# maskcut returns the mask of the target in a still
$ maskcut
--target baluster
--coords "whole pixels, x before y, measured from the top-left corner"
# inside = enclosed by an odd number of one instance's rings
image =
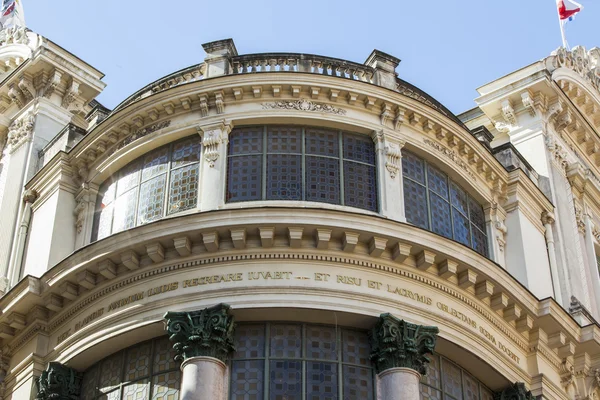
[[[274,59],[270,59],[270,67],[269,71],[271,72],[275,72],[277,71],[277,67],[279,63],[278,64],[278,60],[273,58]]]
[[[268,64],[268,60],[264,59],[260,60],[261,71],[259,72],[267,72],[267,70],[266,68]]]

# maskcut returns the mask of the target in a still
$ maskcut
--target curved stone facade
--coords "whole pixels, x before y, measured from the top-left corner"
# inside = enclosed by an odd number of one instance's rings
[[[0,138],[6,136],[0,163],[0,223],[4,226],[0,238],[2,387],[4,399],[49,398],[237,399],[306,398],[384,399],[443,398],[465,399],[594,398],[598,387],[600,277],[595,263],[598,246],[596,148],[597,81],[561,50],[550,58],[480,89],[479,108],[457,117],[430,96],[397,77],[398,59],[375,49],[364,64],[309,54],[281,53],[239,55],[231,39],[205,44],[206,60],[147,85],[110,111],[92,99],[103,89],[102,74],[31,31],[26,42],[0,44],[0,61],[22,54],[17,72],[7,74],[1,86]],[[573,50],[596,60],[597,51]],[[37,166],[28,161],[29,154],[40,154]],[[518,93],[508,92],[508,86],[522,87]]]

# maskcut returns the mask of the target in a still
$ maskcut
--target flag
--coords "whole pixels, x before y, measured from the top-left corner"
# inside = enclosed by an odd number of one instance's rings
[[[572,0],[557,0],[557,4],[559,16],[561,22],[572,21],[574,16],[582,10],[583,6]]]
[[[25,27],[24,14],[21,0],[4,0],[2,6],[0,10],[0,29],[5,29],[15,27]]]

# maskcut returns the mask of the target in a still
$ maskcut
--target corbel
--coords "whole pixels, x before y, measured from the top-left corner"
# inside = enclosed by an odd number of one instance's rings
[[[9,85],[9,88],[8,95],[11,99],[18,107],[20,110],[25,104],[25,100],[23,95],[20,89],[19,89],[14,83]]]
[[[43,91],[43,93],[44,97],[49,99],[59,86],[60,86],[63,74],[63,72],[57,68],[55,68]]]
[[[77,274],[77,280],[79,285],[89,290],[94,288],[96,285],[96,274],[90,271],[86,270],[82,271]]]
[[[412,245],[407,244],[400,242],[399,242],[392,246],[392,259],[397,262],[401,263],[403,262],[411,255]]]
[[[102,261],[97,264],[98,269],[98,273],[107,279],[112,279],[116,277],[117,275],[117,268],[115,264],[109,259],[107,259]]]
[[[189,97],[185,97],[179,100],[184,110],[186,110],[186,111],[191,109],[192,101]]]
[[[149,109],[147,113],[149,118],[153,121],[159,120],[158,119],[159,117],[159,113],[157,109],[155,108]]]
[[[536,115],[535,104],[531,91],[527,90],[521,93],[521,97],[522,103],[526,110],[529,112],[530,116],[534,117]]]
[[[186,236],[181,236],[183,237],[179,237],[173,238],[173,243],[174,247],[177,252],[181,257],[185,257],[190,255],[192,251],[192,244],[190,239]],[[210,247],[210,243],[209,241],[209,245]],[[218,249],[218,244],[217,247]],[[207,249],[208,251],[208,246]]]
[[[385,238],[377,237],[372,237],[372,238],[369,243],[369,255],[373,257],[378,257],[382,255],[386,248],[388,240]]]
[[[517,123],[515,112],[513,108],[513,106],[510,100],[509,99],[505,99],[505,100],[501,102],[501,110],[505,121],[512,126],[516,125]]]
[[[132,118],[132,121],[137,128],[141,129],[144,125],[144,120],[142,116],[138,115],[137,115]]]
[[[340,90],[330,89],[329,96],[330,101],[333,102],[337,102],[337,100],[339,96]]]
[[[310,87],[310,95],[312,99],[318,99],[321,89],[320,87]]]
[[[215,99],[215,105],[217,112],[217,114],[223,114],[225,110],[225,97],[224,92],[223,90],[219,90],[214,93]]]
[[[416,126],[419,124],[422,117],[418,113],[414,112],[410,115],[410,116],[408,121],[411,126]]]
[[[63,96],[61,104],[64,109],[70,109],[71,105],[77,100],[81,93],[80,89],[80,82],[76,79],[72,77],[66,91]]]
[[[418,269],[424,271],[428,269],[434,265],[436,254],[430,251],[426,250],[422,250],[416,257],[416,265]]]
[[[243,88],[239,87],[235,88],[232,88],[232,92],[234,96],[234,98],[238,101],[243,99]]]
[[[120,254],[120,256],[122,264],[128,269],[131,270],[135,270],[139,268],[140,261],[138,255],[132,250],[130,250]]]
[[[348,92],[347,97],[347,101],[349,105],[354,105],[356,102],[358,98],[358,93]]]
[[[458,274],[458,285],[459,287],[472,293],[475,293],[474,285],[476,284],[478,274],[474,271],[470,269],[466,269]]]
[[[145,246],[148,257],[155,263],[159,263],[165,260],[165,252],[164,248],[161,243],[157,242],[149,244]]]
[[[300,227],[288,227],[288,236],[289,244],[291,248],[297,248],[301,247],[302,241],[303,232],[304,228]]]
[[[394,130],[398,130],[403,123],[405,123],[406,119],[406,112],[407,112],[405,108],[401,106],[397,106],[396,113],[394,121]]]
[[[281,89],[282,89],[281,85],[273,85],[271,86],[272,90],[272,96],[276,98],[280,97],[281,95]]]
[[[297,98],[300,96],[301,92],[302,86],[298,85],[292,85],[291,87],[291,91],[292,97]]]
[[[254,98],[261,98],[262,96],[263,89],[262,86],[252,86],[252,91]]]
[[[170,102],[163,104],[163,106],[162,106],[165,111],[167,115],[171,115],[174,113],[175,105],[171,102]]]
[[[230,229],[230,233],[232,241],[234,248],[239,249],[244,249],[246,246],[246,229],[244,228],[240,228],[236,229]]]
[[[32,78],[29,74],[22,73],[19,78],[18,86],[23,94],[26,102],[32,101],[35,96],[36,98],[36,91],[33,85]]]
[[[434,122],[427,118],[423,118],[422,127],[422,128],[425,133],[429,133],[430,132],[435,131],[436,124]]]
[[[376,103],[376,97],[366,96],[364,100],[364,105],[367,110],[372,110],[374,107]]]
[[[199,95],[198,95],[200,102],[200,112],[202,117],[204,117],[208,116],[209,112],[208,103],[208,96],[205,94],[201,94]]]
[[[438,276],[442,278],[447,280],[455,276],[456,276],[459,264],[453,260],[447,259],[438,264]]]
[[[381,125],[385,126],[388,120],[389,121],[390,120],[392,115],[391,110],[391,105],[387,103],[384,102],[382,106],[382,111],[380,115],[380,119]]]
[[[259,230],[259,234],[261,242],[261,244],[263,248],[267,248],[272,247],[274,243],[275,229],[274,227],[260,227]]]
[[[342,244],[342,249],[344,252],[348,252],[350,253],[354,251],[356,247],[357,243],[358,245],[359,234],[354,232],[345,232],[343,233]]]

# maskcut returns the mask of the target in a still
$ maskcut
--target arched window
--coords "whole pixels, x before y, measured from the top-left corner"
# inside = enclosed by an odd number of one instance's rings
[[[377,189],[374,144],[370,137],[353,133],[321,128],[294,126],[248,126],[234,129],[230,135],[228,163],[227,202],[266,200],[291,200],[320,202],[360,208],[372,211],[378,211]]]
[[[201,146],[199,137],[195,136],[156,149],[133,161],[101,185],[98,195],[92,240],[101,239],[115,233],[157,220],[166,216],[197,207],[198,195],[199,166]]]
[[[97,400],[101,399],[122,400],[126,399],[147,400],[179,400],[179,394],[181,375],[178,362],[174,361],[176,353],[173,349],[168,337],[164,336],[160,338],[139,344],[111,355],[90,367],[85,371],[82,383],[81,400]]]
[[[417,226],[431,231],[469,246],[484,256],[488,256],[488,246],[485,225],[485,218],[482,206],[470,195],[441,171],[421,158],[407,151],[403,151],[402,158],[405,210],[407,221]]]

